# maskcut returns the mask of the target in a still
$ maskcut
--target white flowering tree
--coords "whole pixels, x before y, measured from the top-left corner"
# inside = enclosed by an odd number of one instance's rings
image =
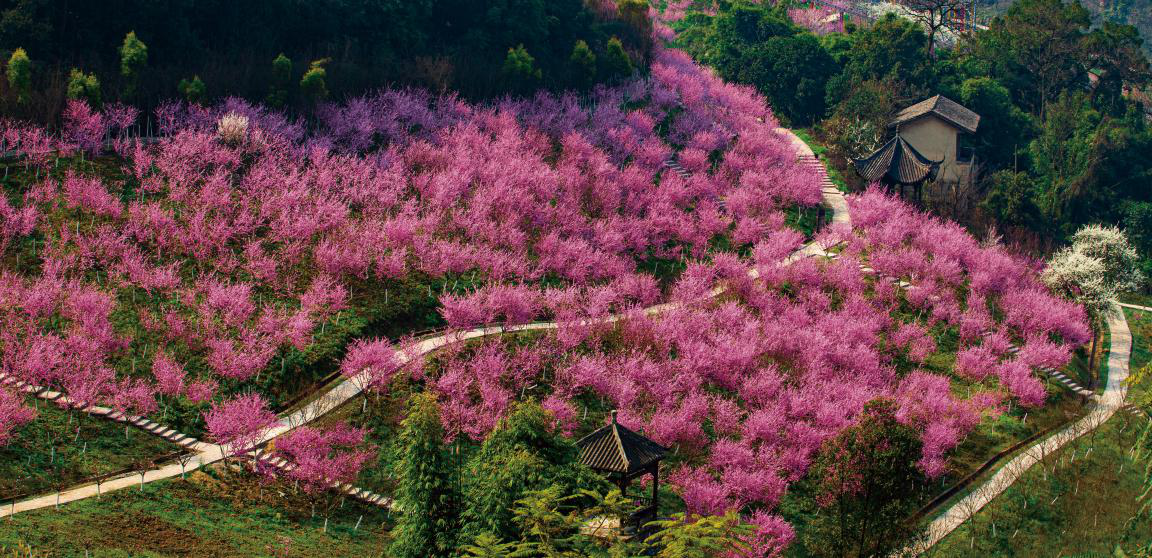
[[[1099,335],[1109,312],[1113,311],[1113,301],[1118,293],[1137,289],[1143,281],[1139,268],[1139,257],[1122,230],[1115,227],[1091,225],[1082,228],[1074,235],[1072,245],[1061,250],[1052,257],[1042,276],[1043,281],[1054,291],[1085,306],[1093,331],[1090,362],[1094,369]]]
[[[1116,293],[1132,291],[1139,289],[1144,280],[1140,270],[1140,260],[1137,250],[1131,244],[1124,231],[1116,227],[1107,227],[1096,225],[1090,225],[1081,228],[1073,237],[1073,248],[1086,255],[1100,260],[1105,268],[1105,280],[1111,283]]]

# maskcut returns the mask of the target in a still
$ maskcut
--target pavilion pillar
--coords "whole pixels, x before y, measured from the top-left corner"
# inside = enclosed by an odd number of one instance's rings
[[[660,469],[659,462],[657,462],[653,465],[652,474],[652,497],[651,495],[653,513],[652,513],[654,518],[659,518],[659,489]]]

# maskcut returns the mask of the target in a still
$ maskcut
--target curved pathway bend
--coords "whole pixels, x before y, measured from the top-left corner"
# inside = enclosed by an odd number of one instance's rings
[[[1091,408],[1087,415],[1067,427],[1021,451],[1012,459],[1003,465],[994,475],[951,506],[930,523],[923,535],[924,539],[893,555],[900,557],[909,557],[922,555],[977,513],[1019,479],[1032,467],[1054,452],[1082,436],[1093,431],[1109,419],[1123,407],[1127,391],[1127,379],[1129,372],[1129,361],[1132,345],[1132,337],[1124,315],[1117,304],[1109,314],[1107,322],[1111,337],[1110,351],[1108,358],[1108,378],[1106,388],[1102,394],[1094,395]]]
[[[225,459],[224,452],[220,446],[184,436],[184,445],[193,452],[179,461],[162,464],[153,469],[128,473],[121,476],[7,504],[0,509],[0,518],[28,511],[56,506],[101,495],[112,491],[135,488],[142,490],[147,483],[178,477]],[[354,377],[343,379],[326,392],[279,420],[277,424],[265,430],[255,445],[259,446],[298,427],[313,421],[351,400],[362,392],[368,376],[366,372]],[[819,177],[823,204],[832,210],[830,225],[851,225],[847,199],[829,179],[823,166],[806,143],[788,129],[778,127],[775,132],[785,137],[795,150],[799,167],[812,170]],[[489,336],[518,332],[555,330],[560,326],[554,321],[510,326],[488,326],[465,331],[451,332],[421,340],[409,348],[413,354],[397,351],[397,357],[402,363],[433,353],[449,345]],[[827,255],[830,247],[813,240],[791,254],[780,265],[787,265],[808,257]],[[336,486],[340,491],[375,505],[390,506],[390,499],[347,485]],[[155,433],[162,431],[171,434],[171,429],[153,429],[147,419],[128,415],[122,421]],[[677,303],[666,303],[645,309],[645,313],[656,314],[678,307]],[[109,410],[99,407],[87,407],[85,411],[100,415],[110,416]],[[623,316],[615,315],[596,322],[609,323],[620,320]],[[713,297],[725,292],[725,287],[718,287],[709,293]],[[748,271],[751,278],[759,278],[759,272],[755,269]],[[38,390],[29,387],[29,394]],[[271,463],[279,468],[283,464]]]

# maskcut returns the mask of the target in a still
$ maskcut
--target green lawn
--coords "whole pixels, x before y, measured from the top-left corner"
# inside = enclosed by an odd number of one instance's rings
[[[312,516],[312,501],[285,484],[265,484],[251,474],[220,469],[193,473],[185,482],[177,479],[146,485],[144,492],[125,490],[63,506],[60,510],[46,509],[16,515],[14,521],[0,521],[0,549],[24,543],[32,547],[38,557],[69,558],[93,558],[212,557],[267,556],[301,558],[384,557],[387,541],[386,511],[352,502],[335,500],[327,532],[323,532],[323,506]]]
[[[36,494],[50,491],[58,487],[74,484],[81,479],[114,471],[178,450],[179,446],[133,427],[126,430],[121,424],[89,416],[77,411],[70,413],[46,402],[28,399],[28,406],[38,406],[40,417],[19,429],[8,445],[0,448],[0,499],[22,494]]]
[[[1129,309],[1124,309],[1126,319],[1133,336],[1133,348],[1130,363],[1130,370],[1136,371],[1152,362],[1152,312]]]
[[[1125,293],[1118,297],[1121,302],[1149,307],[1152,307],[1152,294],[1138,293]]]
[[[1149,422],[1122,411],[1093,434],[1084,437],[1047,460],[1044,469],[1037,466],[972,520],[940,544],[931,556],[1110,556],[1118,544],[1129,551],[1152,540],[1152,526],[1147,515],[1130,521],[1142,505],[1136,499],[1142,489],[1146,460],[1133,461],[1131,451]],[[1135,370],[1152,362],[1152,314],[1126,309],[1125,314],[1134,339],[1130,368]],[[1146,391],[1149,380],[1130,386],[1130,398]],[[1073,367],[1087,368],[1084,355],[1079,353]],[[1078,457],[1072,461],[1073,450]]]
[[[1133,520],[1142,505],[1136,500],[1141,491],[1145,461],[1134,461],[1128,451],[1136,442],[1147,421],[1122,412],[1092,434],[1087,435],[1046,459],[1042,467],[1038,465],[968,522],[940,543],[928,556],[938,557],[1085,556],[1111,556],[1117,544],[1129,550],[1152,539],[1152,527],[1146,515]]]

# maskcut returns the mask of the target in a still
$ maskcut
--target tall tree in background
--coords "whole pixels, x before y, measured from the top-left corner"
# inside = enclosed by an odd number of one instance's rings
[[[1122,108],[1124,104],[1122,98],[1124,87],[1140,88],[1149,84],[1152,79],[1152,70],[1143,49],[1144,41],[1135,27],[1109,22],[1105,22],[1086,36],[1085,45],[1088,66],[1097,76],[1092,92],[1093,103],[1097,106],[1112,109]]]
[[[17,48],[10,57],[6,69],[6,74],[9,86],[16,96],[18,104],[27,104],[30,98],[31,88],[31,63],[26,51],[22,48]]]
[[[622,41],[617,37],[612,37],[607,44],[605,54],[600,58],[601,62],[603,78],[608,82],[619,80],[626,78],[632,74],[634,70],[633,62],[624,47]]]
[[[179,82],[177,89],[184,97],[187,102],[191,104],[202,104],[206,98],[206,86],[199,76],[195,75],[191,80],[183,79]]]
[[[938,36],[943,30],[954,29],[953,20],[956,13],[962,10],[969,9],[970,3],[966,0],[904,0],[897,4],[905,16],[920,23],[927,32],[926,50],[933,59],[937,59],[936,46]]]
[[[580,40],[575,43],[571,56],[569,58],[569,63],[573,84],[581,88],[586,88],[591,86],[595,81],[597,73],[597,57],[589,46],[587,42]]]
[[[313,103],[317,103],[324,100],[328,97],[327,76],[325,66],[329,61],[329,59],[320,59],[312,62],[300,81],[301,92]]]
[[[996,80],[988,77],[977,77],[963,81],[960,88],[960,103],[981,116],[980,124],[976,135],[981,159],[996,168],[1011,168],[1018,171],[1020,167],[1017,160],[1018,153],[1026,150],[1029,140],[1033,136],[1035,127],[1029,115],[1020,109],[1013,103],[1010,91]]]
[[[424,393],[413,397],[409,404],[408,416],[403,421],[400,435],[401,459],[398,469],[397,505],[403,510],[393,531],[394,542],[391,548],[392,555],[398,558],[431,558],[452,556],[455,548],[458,523],[459,495],[456,490],[456,478],[450,456],[443,444],[445,434],[440,419],[440,409],[434,394]]]
[[[125,81],[124,90],[128,96],[134,95],[138,86],[141,74],[148,61],[148,47],[139,39],[134,31],[130,31],[125,37],[119,50],[120,58],[120,72]]]
[[[526,50],[525,45],[521,44],[516,47],[509,49],[502,69],[504,77],[511,83],[512,89],[521,93],[528,93],[536,88],[542,78],[542,72],[536,65],[535,58]]]
[[[1051,0],[1019,0],[1010,7],[1004,16],[995,19],[986,31],[978,35],[977,52],[995,76],[1020,95],[1017,100],[1036,114],[1046,117],[1048,105],[1058,97],[1061,91],[1087,84],[1084,37],[1090,23],[1089,13],[1077,1]]]
[[[271,90],[266,100],[269,105],[274,108],[282,108],[288,103],[289,95],[289,91],[292,81],[292,75],[293,65],[291,59],[287,57],[284,53],[280,53],[272,62],[272,81]]]
[[[811,554],[817,556],[854,557],[885,556],[906,542],[911,533],[904,521],[918,505],[913,497],[914,483],[924,477],[916,466],[921,454],[921,442],[915,431],[896,419],[896,403],[890,400],[881,399],[867,403],[856,424],[825,442],[811,470],[817,491],[816,500],[821,509],[806,533],[806,543]]]

